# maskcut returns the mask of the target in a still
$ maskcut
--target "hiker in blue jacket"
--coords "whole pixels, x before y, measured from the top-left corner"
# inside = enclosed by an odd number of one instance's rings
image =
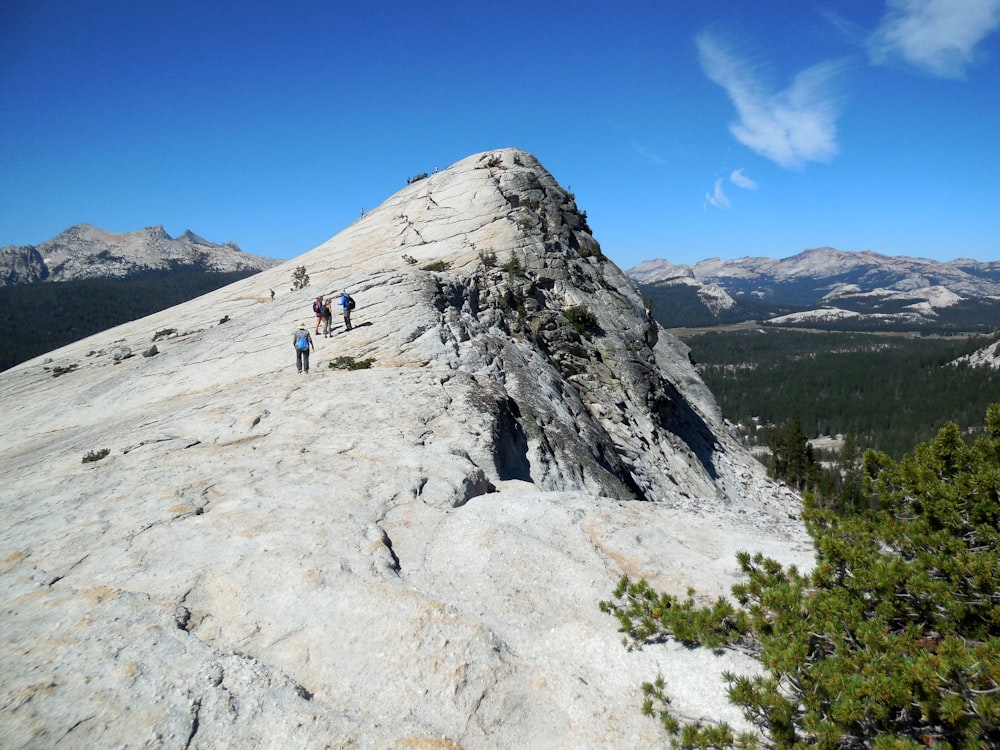
[[[309,359],[310,351],[314,349],[313,341],[305,323],[303,321],[293,335],[293,343],[296,353],[296,361],[297,371],[301,374],[303,371],[308,374],[309,370]]]
[[[351,330],[352,328],[350,317],[351,311],[354,306],[354,302],[346,291],[344,291],[340,299],[340,303],[343,310],[343,316],[346,330]]]

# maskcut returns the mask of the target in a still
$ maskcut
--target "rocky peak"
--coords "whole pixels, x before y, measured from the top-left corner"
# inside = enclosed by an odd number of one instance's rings
[[[670,683],[679,715],[742,721],[724,701],[721,671],[752,671],[754,663],[736,651],[718,656],[677,648],[648,653],[623,650],[615,623],[596,607],[624,571],[682,595],[689,585],[710,596],[729,590],[736,549],[762,550],[785,561],[808,562],[808,541],[794,517],[798,498],[772,485],[725,424],[681,343],[656,327],[631,281],[606,258],[573,200],[531,154],[505,148],[469,157],[402,190],[327,242],[302,256],[172,309],[134,321],[0,373],[0,480],[10,491],[1,499],[10,534],[0,537],[1,574],[8,597],[0,639],[4,694],[0,735],[10,745],[71,736],[76,745],[254,745],[505,748],[578,746],[653,747],[663,743],[657,723],[639,715],[639,684],[661,672]],[[337,317],[332,337],[316,336],[310,374],[296,373],[292,331],[302,319],[312,329],[311,299],[344,291],[359,302],[348,332]],[[304,266],[311,281],[305,288],[288,290],[294,269]]]
[[[114,233],[86,224],[80,224],[37,246],[14,247],[10,246],[0,249],[0,284],[9,284],[111,277],[124,278],[141,272],[185,268],[214,272],[258,270],[276,265],[279,261],[243,253],[235,242],[219,244],[210,242],[188,230],[174,240],[161,224],[129,233]]]

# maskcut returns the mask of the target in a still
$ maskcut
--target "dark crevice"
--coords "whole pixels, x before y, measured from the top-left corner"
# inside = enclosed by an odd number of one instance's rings
[[[199,715],[201,707],[201,699],[199,698],[194,701],[191,708],[191,728],[186,742],[184,746],[186,749],[191,747],[193,740],[199,729]]]
[[[393,548],[391,539],[384,529],[379,528],[381,535],[381,540],[388,552],[392,560],[391,569],[398,573],[401,569],[400,561]]]
[[[495,469],[500,480],[519,480],[531,482],[531,468],[528,456],[528,441],[520,421],[521,413],[516,401],[509,397],[501,404],[497,415]]]

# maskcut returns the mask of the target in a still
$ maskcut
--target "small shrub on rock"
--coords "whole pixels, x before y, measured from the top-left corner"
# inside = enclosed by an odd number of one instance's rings
[[[442,272],[447,271],[450,267],[450,263],[443,260],[437,260],[425,265],[421,267],[421,270],[433,272]]]
[[[537,220],[529,216],[527,217],[523,217],[517,221],[517,224],[522,233],[528,234],[538,226]]]
[[[515,277],[524,274],[524,267],[520,260],[517,256],[512,254],[510,258],[504,263],[502,267],[509,277]]]
[[[598,323],[596,317],[589,309],[582,305],[578,305],[567,308],[563,311],[565,316],[580,335],[586,335],[594,331],[598,328]]]
[[[93,450],[84,455],[82,459],[82,463],[97,462],[110,454],[110,450],[106,448],[98,450]]]
[[[76,370],[78,366],[76,363],[72,363],[67,366],[56,366],[51,369],[52,377],[58,377],[64,374],[70,373]]]
[[[354,370],[369,369],[375,360],[371,358],[361,360],[357,360],[351,356],[339,356],[328,363],[328,369]]]

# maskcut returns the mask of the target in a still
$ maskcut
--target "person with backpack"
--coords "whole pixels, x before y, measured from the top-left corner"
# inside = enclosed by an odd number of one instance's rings
[[[296,353],[296,362],[297,370],[300,374],[304,371],[307,375],[309,371],[309,359],[310,351],[314,349],[313,341],[307,329],[305,322],[301,322],[293,337],[293,343]]]
[[[331,334],[332,318],[332,298],[326,298],[323,304],[322,316],[323,324],[323,336],[328,338]]]
[[[350,318],[351,312],[355,306],[355,302],[351,296],[345,291],[342,294],[340,301],[341,306],[343,310],[343,316],[346,330],[351,330],[352,326]]]
[[[315,334],[319,336],[320,330],[320,326],[322,321],[323,311],[323,296],[321,295],[314,300],[312,308],[316,318]]]

